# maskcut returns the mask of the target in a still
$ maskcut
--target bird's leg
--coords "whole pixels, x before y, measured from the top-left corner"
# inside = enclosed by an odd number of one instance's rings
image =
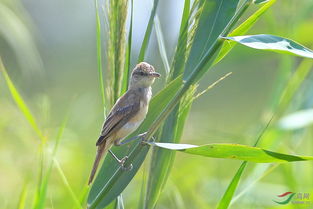
[[[148,145],[146,144],[150,145],[148,144],[155,142],[155,137],[153,136],[151,136],[150,140],[146,140],[143,136],[142,138],[142,141],[140,142],[144,145]]]
[[[123,170],[131,170],[133,166],[131,163],[128,167],[126,167],[124,165],[125,162],[128,158],[128,156],[122,157],[124,158],[120,159],[109,149],[108,151],[112,156],[121,166]]]
[[[119,146],[124,145],[130,142],[139,138],[140,138],[144,139],[144,135],[145,136],[147,132],[140,134],[136,136],[135,136],[123,141],[122,143],[121,140],[116,140],[114,143],[115,146]]]

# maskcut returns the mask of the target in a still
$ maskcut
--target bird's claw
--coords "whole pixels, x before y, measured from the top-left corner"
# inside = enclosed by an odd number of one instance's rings
[[[144,136],[142,136],[141,144],[144,145],[145,145],[155,142],[155,137],[153,136],[149,139],[151,140],[146,140],[145,138],[146,132]]]
[[[128,171],[132,170],[133,166],[131,163],[128,167],[127,165],[127,167],[124,165],[126,161],[128,158],[128,156],[123,157],[120,161],[120,163],[122,170]]]

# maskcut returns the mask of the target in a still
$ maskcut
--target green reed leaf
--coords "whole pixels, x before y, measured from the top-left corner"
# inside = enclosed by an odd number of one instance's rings
[[[259,35],[251,35],[241,36],[223,37],[224,39],[234,41],[243,45],[248,46],[248,47],[257,49],[266,50],[282,53],[285,53],[313,59],[313,51],[292,40],[285,38],[272,35],[265,34],[261,34]]]
[[[153,142],[149,145],[155,146],[166,149],[180,151],[186,153],[195,155],[199,155],[207,157],[228,159],[241,160],[258,163],[281,163],[298,161],[302,161],[313,160],[313,156],[304,156],[292,155],[270,151],[261,148],[244,145],[236,144],[208,144],[199,146],[187,144],[163,143]]]

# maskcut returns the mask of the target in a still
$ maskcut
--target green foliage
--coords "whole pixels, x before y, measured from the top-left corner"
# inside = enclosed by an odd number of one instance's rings
[[[133,166],[132,170],[123,170],[109,155],[104,159],[103,164],[92,186],[88,187],[84,179],[75,179],[67,170],[77,167],[87,170],[90,166],[80,160],[78,152],[71,156],[67,150],[75,150],[75,141],[83,145],[83,138],[89,145],[93,139],[88,140],[90,133],[77,137],[86,130],[79,131],[77,127],[65,135],[70,136],[64,147],[59,144],[71,115],[66,115],[60,125],[45,127],[35,108],[31,111],[27,104],[34,97],[28,95],[25,101],[7,72],[0,61],[0,69],[6,86],[18,109],[39,139],[36,168],[38,174],[31,176],[20,174],[24,183],[13,205],[20,209],[25,208],[67,207],[71,204],[73,208],[85,208],[87,202],[88,208],[98,208],[121,209],[125,208],[122,193],[133,180],[136,185],[139,179],[135,178],[142,164],[146,161],[141,182],[141,193],[138,186],[130,185],[131,193],[140,194],[141,204],[139,208],[212,208],[216,203],[216,195],[224,192],[217,189],[213,194],[208,194],[201,188],[202,182],[195,176],[188,180],[190,184],[185,189],[183,184],[176,187],[174,183],[179,182],[183,173],[185,178],[191,171],[196,173],[198,168],[209,183],[215,180],[215,171],[188,165],[197,155],[210,158],[223,158],[226,167],[231,159],[243,161],[227,187],[219,186],[225,193],[217,204],[217,209],[225,209],[245,194],[263,178],[269,175],[281,163],[285,163],[289,175],[282,175],[286,180],[288,188],[299,189],[293,171],[300,164],[290,162],[312,160],[312,156],[302,156],[282,153],[306,153],[306,147],[300,150],[296,149],[305,134],[310,136],[309,130],[312,116],[311,101],[304,101],[303,92],[309,92],[309,78],[312,67],[312,60],[302,59],[293,60],[290,56],[282,57],[277,80],[280,86],[273,95],[266,110],[271,117],[264,130],[253,146],[241,145],[247,142],[238,136],[238,144],[207,142],[200,146],[179,143],[186,130],[185,125],[188,121],[193,102],[230,74],[226,74],[203,91],[197,92],[201,88],[200,81],[213,66],[222,61],[234,46],[238,43],[257,49],[286,53],[312,59],[313,51],[289,39],[271,35],[245,35],[260,18],[265,16],[261,22],[263,33],[264,25],[278,25],[272,12],[267,12],[277,0],[237,0],[225,1],[185,0],[181,18],[178,38],[174,53],[169,51],[165,41],[168,32],[166,27],[162,28],[157,10],[165,7],[158,0],[154,0],[147,26],[143,28],[144,36],[141,46],[134,46],[133,34],[136,23],[133,19],[138,11],[132,0],[108,0],[103,4],[95,0],[95,23],[99,87],[104,114],[127,89],[131,68],[132,51],[140,47],[138,61],[146,61],[146,54],[154,29],[161,59],[158,63],[163,63],[165,71],[165,83],[151,101],[148,114],[142,125],[130,137],[147,132],[145,139],[150,143],[134,142],[126,146],[111,148],[118,157],[128,156],[125,166]],[[31,63],[24,68],[39,68],[41,61],[29,32],[18,18],[18,12],[10,9],[13,4],[6,0],[0,4],[0,14],[1,18],[0,35],[9,43],[21,64]],[[185,153],[178,157],[194,155],[191,160],[185,160],[179,167],[179,172],[171,169],[177,152]],[[21,132],[22,137],[28,143],[30,137],[25,133],[25,128],[14,122],[15,137]],[[126,206],[133,208],[135,200],[127,196],[130,192],[126,190]],[[65,201],[55,207],[53,198],[58,195],[63,196],[57,198]],[[309,4],[304,12],[300,12],[303,19],[313,5]],[[88,147],[78,151],[87,159]],[[244,183],[241,192],[234,197],[241,181]],[[293,37],[297,38],[303,36],[299,27]],[[175,174],[168,185],[168,190],[164,189],[171,173]],[[58,133],[55,140],[51,140],[51,130]],[[190,185],[198,185],[193,195],[190,191]],[[308,31],[310,24],[303,22],[302,27]],[[279,9],[291,8],[280,2]],[[235,55],[245,62],[250,62],[239,54]],[[0,122],[0,126],[7,123],[5,117]],[[245,170],[248,163],[253,166],[251,170]],[[226,173],[231,173],[233,167],[229,166]],[[79,114],[80,123],[86,120]],[[107,26],[107,33],[103,33],[103,26]],[[147,157],[150,149],[152,144],[151,157]],[[299,66],[292,72],[295,62]],[[32,207],[27,200],[33,198]],[[230,134],[226,140],[234,140]],[[60,146],[60,158],[56,157]],[[34,150],[34,144],[32,140],[30,147]],[[53,108],[61,104],[54,102]],[[309,46],[312,42],[306,42],[302,43]],[[106,54],[101,51],[104,45]],[[87,174],[82,171],[81,178]],[[59,178],[55,179],[54,170]],[[252,130],[243,130],[250,134]],[[243,172],[249,172],[246,178]],[[277,67],[272,62],[269,66]],[[33,176],[37,179],[34,185]],[[198,136],[190,140],[198,140]],[[60,182],[61,187],[54,182]],[[157,142],[150,142],[153,138]],[[189,203],[190,198],[195,201]],[[287,143],[290,138],[293,142]]]
[[[46,193],[48,181],[51,173],[52,167],[52,162],[57,166],[57,170],[70,194],[73,201],[76,205],[77,208],[82,208],[82,207],[77,197],[70,186],[66,177],[58,161],[55,157],[56,152],[58,147],[59,141],[62,135],[66,123],[66,119],[61,126],[57,138],[55,146],[52,153],[47,153],[51,155],[51,162],[48,171],[44,172],[44,166],[45,162],[44,156],[46,155],[46,150],[45,146],[47,139],[43,134],[41,130],[37,124],[35,118],[28,107],[15,86],[8,75],[0,57],[0,69],[6,81],[6,83],[10,91],[11,95],[15,102],[18,108],[22,113],[27,120],[29,124],[34,130],[38,136],[41,140],[41,143],[39,145],[40,166],[39,171],[39,178],[37,190],[35,194],[33,206],[34,209],[40,208],[44,208],[45,206]],[[23,198],[23,191],[19,203],[20,206],[23,206],[24,202]]]

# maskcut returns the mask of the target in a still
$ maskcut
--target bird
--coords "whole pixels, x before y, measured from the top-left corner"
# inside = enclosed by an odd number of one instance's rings
[[[128,90],[118,99],[112,108],[104,122],[100,135],[96,143],[97,149],[96,157],[93,166],[89,179],[88,185],[92,183],[93,180],[102,157],[108,152],[121,164],[123,164],[127,157],[120,160],[111,152],[110,148],[114,145],[119,146],[124,139],[138,128],[145,118],[147,113],[150,100],[152,96],[152,89],[151,87],[155,80],[155,79],[160,77],[160,74],[156,72],[153,66],[145,62],[141,62],[136,65],[131,74]]]

